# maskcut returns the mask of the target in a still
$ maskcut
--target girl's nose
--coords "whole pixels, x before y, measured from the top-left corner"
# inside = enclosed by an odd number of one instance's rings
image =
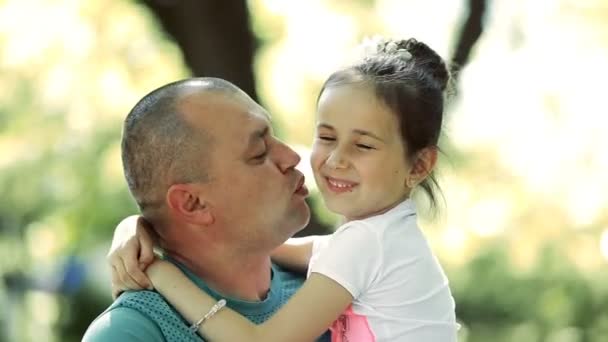
[[[334,150],[329,156],[326,161],[326,164],[330,167],[334,169],[338,169],[345,168],[347,167],[348,163],[344,156],[342,152],[338,150]]]

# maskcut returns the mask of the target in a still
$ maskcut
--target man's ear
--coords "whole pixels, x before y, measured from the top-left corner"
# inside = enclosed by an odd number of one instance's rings
[[[193,184],[173,184],[168,189],[166,197],[169,211],[186,221],[206,225],[210,225],[215,221],[209,203],[204,198],[201,191]]]
[[[410,189],[423,182],[432,171],[437,161],[437,157],[438,151],[436,147],[428,147],[419,151],[414,158],[412,166],[406,180],[406,184]]]

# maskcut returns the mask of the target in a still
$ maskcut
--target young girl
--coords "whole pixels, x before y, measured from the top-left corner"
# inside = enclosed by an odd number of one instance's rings
[[[457,329],[453,300],[446,277],[417,224],[416,209],[409,196],[413,188],[420,186],[434,203],[432,170],[437,159],[437,144],[442,124],[444,95],[449,75],[443,60],[424,43],[410,39],[397,41],[377,41],[369,54],[358,64],[332,74],[323,86],[318,99],[317,122],[311,162],[316,182],[327,207],[345,218],[345,223],[330,236],[294,239],[277,249],[273,255],[273,261],[291,268],[308,270],[308,278],[298,292],[269,320],[259,325],[254,324],[198,289],[177,267],[167,261],[157,261],[147,268],[147,273],[155,287],[194,327],[208,341],[312,341],[330,326],[333,341],[456,341]]]

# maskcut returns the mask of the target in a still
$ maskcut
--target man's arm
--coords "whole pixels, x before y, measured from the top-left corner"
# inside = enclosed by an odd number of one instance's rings
[[[119,341],[134,342],[165,342],[164,337],[159,327],[151,320],[143,314],[136,310],[124,307],[119,307],[106,312],[96,319],[88,328],[82,340],[84,342],[115,342]]]

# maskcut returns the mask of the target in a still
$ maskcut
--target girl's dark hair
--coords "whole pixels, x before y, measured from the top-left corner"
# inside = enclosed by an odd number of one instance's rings
[[[333,73],[324,84],[320,92],[319,98],[326,88],[343,85],[361,83],[371,86],[377,97],[394,112],[398,120],[403,143],[406,147],[406,159],[414,160],[416,155],[423,149],[429,147],[438,148],[438,142],[442,126],[445,96],[450,78],[449,72],[445,63],[437,53],[425,44],[411,38],[406,40],[386,40],[376,41],[371,47],[373,52],[365,56],[359,63],[345,69]],[[429,197],[431,208],[437,208],[437,201],[436,190],[440,190],[433,172],[419,185]]]

